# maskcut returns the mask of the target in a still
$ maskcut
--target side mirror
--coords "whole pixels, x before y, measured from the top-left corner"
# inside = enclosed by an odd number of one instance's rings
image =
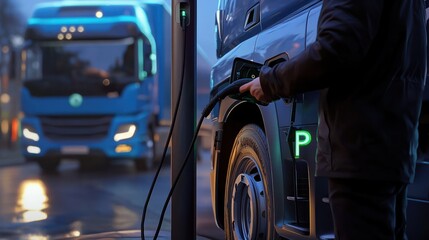
[[[216,31],[215,35],[216,41],[216,51],[217,57],[221,57],[222,53],[223,31],[223,24],[224,14],[224,10],[217,10],[215,16],[215,23],[216,27],[215,31]]]
[[[143,64],[141,67],[139,63],[138,69],[139,73],[139,79],[141,80],[145,77],[153,76],[156,72],[157,71],[156,66],[156,58],[154,57],[156,54],[156,50],[154,53],[154,47],[146,36],[143,37],[138,40],[139,48],[138,46],[138,51],[142,52],[143,59]],[[140,53],[136,53],[138,57],[138,55]]]

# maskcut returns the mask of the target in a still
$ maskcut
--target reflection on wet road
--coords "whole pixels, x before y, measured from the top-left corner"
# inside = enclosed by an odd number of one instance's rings
[[[15,209],[16,217],[12,222],[24,222],[24,223],[44,220],[48,218],[45,210],[48,208],[48,198],[46,194],[46,187],[41,180],[37,179],[30,179],[22,182],[18,189],[18,194],[17,205]]]
[[[144,172],[137,172],[131,163],[115,164],[108,168],[100,171],[80,171],[77,162],[70,161],[64,161],[56,174],[42,174],[35,163],[0,168],[0,239],[35,239],[40,240],[78,237],[84,235],[106,232],[130,230],[140,230],[141,214],[143,207],[155,170]],[[209,159],[198,161],[197,188],[197,235],[213,239],[223,239],[223,233],[217,229],[213,221],[209,184]],[[149,205],[145,226],[146,230],[155,230],[159,220],[159,216],[170,187],[170,169],[167,165],[161,172]],[[169,208],[160,231],[169,232],[171,228]]]

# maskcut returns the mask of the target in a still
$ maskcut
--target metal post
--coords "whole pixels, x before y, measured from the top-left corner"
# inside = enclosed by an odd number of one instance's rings
[[[183,84],[181,98],[176,121],[172,136],[171,175],[173,182],[177,177],[179,172],[184,162],[193,137],[194,131],[196,124],[196,93],[195,89],[196,69],[196,0],[172,0],[172,78],[171,82],[172,86],[172,106],[176,105],[177,98],[180,93],[180,85],[183,77]],[[190,156],[172,195],[171,202],[171,233],[172,239],[196,239],[196,153],[195,148]],[[182,67],[185,63],[183,74]]]

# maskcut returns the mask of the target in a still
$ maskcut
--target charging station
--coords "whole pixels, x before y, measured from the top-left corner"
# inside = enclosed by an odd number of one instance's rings
[[[192,141],[194,133],[196,118],[196,20],[196,0],[172,0],[172,76],[171,80],[172,92],[172,106],[178,104],[173,101],[179,101],[176,124],[172,134],[171,163],[171,177],[172,181],[179,177],[176,188],[172,195],[171,202],[171,235],[172,239],[196,239],[196,154],[195,147],[187,160],[187,151]],[[182,174],[180,172],[183,164],[185,164]]]

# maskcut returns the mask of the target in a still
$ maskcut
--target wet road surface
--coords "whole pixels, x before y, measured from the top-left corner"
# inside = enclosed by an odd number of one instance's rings
[[[73,238],[85,236],[95,236],[100,233],[123,231],[128,231],[129,235],[139,239],[142,210],[154,175],[156,170],[141,172],[135,170],[132,162],[113,164],[106,169],[98,171],[81,171],[77,161],[63,161],[57,174],[43,174],[35,163],[30,163],[0,167],[0,239],[35,239],[40,240]],[[207,239],[223,239],[223,232],[215,227],[211,206],[211,200],[209,184],[209,169],[210,163],[207,153],[203,159],[197,162],[197,232],[198,238]],[[166,166],[162,169],[148,208],[145,224],[146,235],[149,240],[156,229],[161,211],[170,187],[170,167]],[[167,210],[161,230],[160,239],[168,239],[171,227],[170,216],[170,209]]]

